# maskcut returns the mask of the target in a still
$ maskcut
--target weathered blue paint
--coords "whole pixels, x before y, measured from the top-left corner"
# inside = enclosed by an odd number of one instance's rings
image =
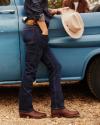
[[[62,26],[60,14],[59,16],[54,16],[50,23],[49,30],[49,39],[50,37],[49,45],[51,48],[57,59],[58,59],[62,66],[62,80],[82,80],[84,77],[87,66],[89,62],[95,55],[100,54],[100,14],[99,12],[97,13],[89,13],[81,14],[82,17],[85,25],[85,30],[83,35],[82,38],[74,40],[75,39],[70,38],[64,30],[63,26]],[[23,24],[22,19],[25,15],[23,7],[24,0],[11,0],[11,5],[7,6],[0,7],[0,11],[3,10],[14,10],[16,14],[0,14],[0,83],[3,84],[13,84],[18,83],[21,81],[21,77],[24,69],[25,46],[23,42],[22,35],[22,31],[25,25]],[[47,75],[47,71],[44,65],[41,63],[38,70],[37,77],[37,81],[41,82],[43,81],[47,81],[48,79]]]
[[[14,14],[8,13],[5,12],[1,14],[1,13],[0,14],[0,81],[1,83],[5,81],[15,81],[20,80],[20,59],[19,42],[18,25],[18,18],[17,11],[14,1],[12,0],[10,5],[8,6],[0,6],[0,13],[1,12],[5,11],[7,11],[14,10],[15,12]]]

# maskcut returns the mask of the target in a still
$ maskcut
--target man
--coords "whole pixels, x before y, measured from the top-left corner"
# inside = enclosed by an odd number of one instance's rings
[[[41,24],[44,24],[45,23],[48,28],[50,17],[51,19],[52,15],[57,14],[57,9],[52,9],[48,10],[48,1],[46,0],[25,0],[25,2],[24,6],[26,14],[28,18],[26,22],[26,24],[28,24],[27,21],[33,23],[33,25],[26,25],[26,27],[23,32],[23,35],[24,41],[26,45],[26,51],[25,66],[25,70],[22,78],[22,82],[19,95],[19,113],[20,117],[24,117],[35,118],[39,119],[40,118],[45,118],[47,114],[36,111],[35,110],[32,105],[32,88],[33,88],[32,84],[35,80],[36,78],[36,74],[38,66],[39,62],[40,64],[40,60],[47,66],[49,73],[49,77],[51,96],[51,116],[54,117],[77,117],[79,116],[79,112],[77,111],[70,111],[64,107],[64,100],[61,86],[60,81],[61,70],[61,66],[51,51],[48,45],[48,35],[46,34],[42,34],[41,28],[40,27],[37,22],[44,22]]]

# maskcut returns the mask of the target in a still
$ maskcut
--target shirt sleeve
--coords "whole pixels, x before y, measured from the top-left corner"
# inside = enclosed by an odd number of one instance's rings
[[[43,8],[41,6],[40,0],[32,0],[31,8],[33,12],[34,16],[34,19],[38,20],[42,20],[42,21],[46,19],[44,19]]]

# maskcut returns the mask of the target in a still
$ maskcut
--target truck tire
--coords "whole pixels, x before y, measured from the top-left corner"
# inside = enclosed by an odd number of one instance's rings
[[[86,78],[86,80],[91,91],[99,100],[100,98],[100,56],[99,56],[95,58],[91,63],[87,71]]]

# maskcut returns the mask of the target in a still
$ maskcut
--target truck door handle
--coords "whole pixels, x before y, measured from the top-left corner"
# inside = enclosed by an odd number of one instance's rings
[[[1,12],[0,10],[0,14],[14,14],[15,12],[15,10],[2,10]]]

